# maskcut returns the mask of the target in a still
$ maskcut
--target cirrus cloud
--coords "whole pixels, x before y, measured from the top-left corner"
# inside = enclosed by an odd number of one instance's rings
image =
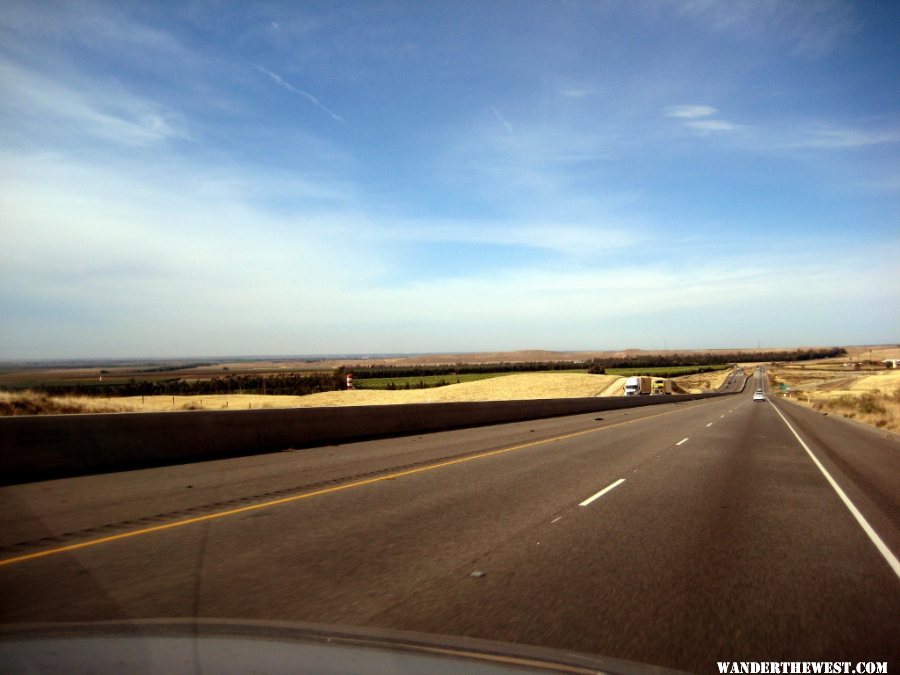
[[[666,108],[665,112],[666,116],[681,119],[693,119],[711,116],[719,112],[716,108],[706,105],[678,105]]]

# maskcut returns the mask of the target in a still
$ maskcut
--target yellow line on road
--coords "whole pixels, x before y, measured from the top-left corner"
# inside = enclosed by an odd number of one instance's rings
[[[317,496],[333,493],[441,468],[540,445],[569,439],[618,427],[664,416],[695,407],[696,404],[657,414],[586,430],[571,433],[480,453],[416,468],[345,484],[223,511],[130,531],[90,540],[0,560],[0,566],[12,564],[91,547],[110,542],[171,529],[298,501]]]

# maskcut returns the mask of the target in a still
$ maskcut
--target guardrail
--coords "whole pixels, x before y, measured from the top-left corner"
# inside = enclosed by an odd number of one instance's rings
[[[118,413],[40,416],[0,417],[0,482],[14,483],[62,476],[261,453],[373,438],[404,435],[568,415],[695,400],[732,394],[715,392],[709,394],[481,402],[415,404],[225,411],[193,411],[162,413]]]

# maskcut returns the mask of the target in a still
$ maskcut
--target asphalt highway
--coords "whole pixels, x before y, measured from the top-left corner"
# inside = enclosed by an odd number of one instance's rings
[[[762,375],[755,374],[742,393],[719,398],[285,452],[251,457],[0,487],[0,616],[5,623],[199,616],[369,626],[480,638],[585,652],[697,672],[716,672],[716,661],[889,661],[889,673],[900,667],[900,461],[897,436],[776,400],[752,401]]]
[[[742,369],[736,369],[729,372],[729,374],[725,380],[719,387],[719,391],[730,393],[737,393],[743,388],[745,379]]]

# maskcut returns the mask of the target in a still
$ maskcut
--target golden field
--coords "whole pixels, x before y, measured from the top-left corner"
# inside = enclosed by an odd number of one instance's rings
[[[809,367],[803,369],[795,368],[769,368],[769,376],[774,392],[778,392],[781,382],[791,387],[785,397],[824,413],[835,414],[894,432],[900,432],[900,370],[844,372]],[[883,358],[893,358],[889,355]]]
[[[616,384],[624,379],[611,375],[555,372],[551,373],[520,373],[428,389],[400,390],[358,390],[325,392],[302,396],[247,395],[160,396],[103,398],[66,396],[50,396],[33,392],[0,392],[0,415],[88,413],[105,412],[168,412],[190,410],[207,410],[378,405],[414,403],[516,400],[585,397],[616,394]]]

